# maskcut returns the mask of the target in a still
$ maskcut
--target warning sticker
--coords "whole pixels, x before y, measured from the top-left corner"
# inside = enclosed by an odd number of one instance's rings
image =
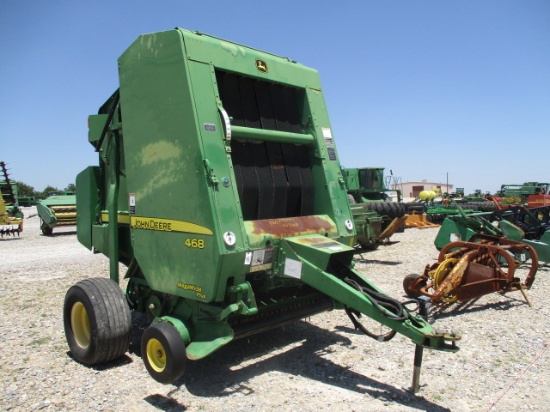
[[[325,141],[326,144],[333,144],[333,139],[330,128],[322,128],[323,137]]]
[[[288,258],[286,258],[285,261],[284,274],[287,276],[299,279],[301,278],[302,270],[302,263],[299,261]]]
[[[272,267],[273,249],[262,249],[260,250],[256,250],[252,252],[251,262],[251,266],[250,271],[253,272],[259,271],[266,270]]]
[[[131,214],[135,214],[135,208],[136,204],[135,197],[135,193],[129,193],[129,213]]]

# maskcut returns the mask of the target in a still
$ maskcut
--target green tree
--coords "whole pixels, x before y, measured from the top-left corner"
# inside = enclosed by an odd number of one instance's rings
[[[57,194],[61,192],[58,188],[48,185],[40,194],[39,192],[39,197],[44,198],[45,198],[53,194]]]
[[[19,196],[35,196],[36,194],[35,188],[22,182],[16,182],[18,187],[18,192]]]
[[[70,183],[64,190],[66,191],[70,191],[71,192],[76,193],[76,185],[74,183]]]

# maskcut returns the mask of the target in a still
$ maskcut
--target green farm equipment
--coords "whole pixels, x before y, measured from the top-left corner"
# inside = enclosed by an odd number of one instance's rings
[[[17,234],[19,236],[23,229],[23,219],[19,217],[11,216],[6,207],[4,199],[0,197],[0,236],[3,237],[6,235],[13,235]]]
[[[393,234],[404,230],[405,214],[405,206],[402,202],[401,190],[392,190],[392,176],[384,176],[384,168],[373,167],[369,168],[342,168],[342,173],[345,182],[351,209],[357,234],[356,238],[358,247],[371,250],[388,241]],[[393,201],[391,193],[395,193],[398,201]]]
[[[19,236],[23,229],[23,215],[18,207],[17,200],[17,184],[12,182],[9,177],[5,163],[2,161],[0,164],[0,171],[4,179],[0,181],[0,236],[4,238],[4,235],[13,235],[17,234]]]
[[[7,215],[12,217],[19,218],[24,218],[23,213],[20,208],[18,192],[18,184],[10,179],[5,162],[0,161],[0,172],[3,179],[4,180],[0,180],[0,189],[1,195],[3,200]]]
[[[34,196],[19,196],[18,199],[19,206],[23,207],[27,207],[36,206],[38,202],[37,198]]]
[[[396,331],[410,338],[417,346],[449,351],[457,351],[455,334],[435,330],[429,323],[386,295],[353,268],[355,229],[329,120],[317,72],[293,61],[200,33],[177,29],[141,36],[119,57],[119,88],[89,120],[89,140],[99,155],[99,166],[88,167],[77,176],[77,238],[83,245],[110,258],[110,279],[92,278],[77,283],[67,291],[64,307],[64,328],[69,347],[76,360],[91,365],[118,359],[128,350],[132,328],[131,311],[149,315],[153,320],[141,337],[141,356],[150,375],[159,382],[168,383],[182,376],[187,359],[202,359],[234,339],[262,331],[327,310],[344,308],[357,326],[362,313],[391,329],[379,339],[389,339]],[[119,288],[119,262],[127,266],[125,295]]]
[[[441,224],[446,217],[465,213],[468,214],[476,212],[485,212],[497,210],[497,207],[494,202],[482,198],[464,197],[462,188],[456,188],[461,197],[453,197],[445,192],[440,200],[435,200],[441,193],[437,190],[422,191],[414,202],[407,204],[407,211],[409,215],[406,222],[407,227],[416,227],[417,221],[416,216],[423,216],[423,223],[417,227],[433,227]]]
[[[524,290],[531,288],[539,265],[539,260],[550,262],[550,222],[549,217],[550,207],[544,207],[533,213],[533,209],[517,208],[487,212],[467,212],[452,199],[451,204],[459,213],[449,214],[444,220],[434,242],[436,247],[440,252],[437,262],[431,265],[427,265],[422,275],[412,274],[405,277],[402,286],[409,297],[417,298],[421,296],[429,298],[432,303],[436,304],[475,299],[486,294],[496,292],[503,294],[513,291],[520,291],[530,305]],[[524,280],[515,271],[521,266],[524,273]]]
[[[455,241],[469,241],[473,236],[482,235],[490,235],[507,238],[514,241],[523,243],[533,248],[536,252],[540,261],[545,262],[550,262],[550,206],[545,206],[533,208],[529,208],[522,206],[516,206],[491,212],[486,212],[448,216],[443,222],[434,242],[437,249],[441,250],[449,243]]]
[[[402,194],[401,190],[391,187],[399,184],[399,179],[393,177],[393,174],[384,177],[384,168],[378,167],[370,167],[368,168],[342,168],[342,174],[344,178],[348,192],[351,196],[350,201],[357,203],[382,202],[388,202],[393,200],[393,192],[397,198],[397,202],[402,202]]]
[[[498,206],[501,209],[517,206],[537,207],[544,206],[550,206],[550,183],[530,182],[526,182],[523,184],[503,184],[500,189],[495,195],[490,197]]]
[[[76,225],[77,219],[76,195],[71,192],[66,192],[63,194],[57,194],[51,195],[37,203],[36,207],[40,220],[40,227],[43,234],[48,236],[52,235],[54,228],[60,226],[67,226]]]

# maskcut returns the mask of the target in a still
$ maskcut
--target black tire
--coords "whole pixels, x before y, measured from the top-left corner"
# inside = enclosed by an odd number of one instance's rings
[[[47,236],[51,236],[53,233],[53,228],[47,227],[48,226],[43,226],[41,229],[43,235]]]
[[[149,374],[157,381],[164,384],[170,383],[181,377],[185,370],[187,359],[186,355],[185,344],[181,337],[173,325],[167,322],[159,322],[150,325],[143,334],[141,342],[141,352],[143,361]]]
[[[92,365],[109,362],[123,356],[129,347],[132,327],[131,314],[125,297],[117,284],[110,279],[102,278],[94,278],[81,281],[70,288],[67,292],[64,303],[64,326],[67,343],[74,358],[83,364]]]
[[[411,298],[417,298],[421,296],[420,288],[426,286],[427,282],[426,280],[421,281],[420,279],[424,276],[417,274],[409,274],[404,278],[403,283],[403,288],[407,296]]]

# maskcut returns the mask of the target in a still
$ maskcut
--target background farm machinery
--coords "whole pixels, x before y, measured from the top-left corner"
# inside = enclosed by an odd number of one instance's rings
[[[17,200],[17,184],[11,181],[8,174],[6,164],[2,161],[0,164],[0,171],[1,175],[0,186],[0,236],[17,234],[18,235],[23,231],[23,214],[19,208]]]
[[[1,193],[7,212],[10,216],[20,218],[24,218],[23,213],[20,208],[18,192],[18,184],[10,179],[10,178],[6,164],[2,161],[0,164],[0,189]]]
[[[403,285],[406,294],[411,297],[427,296],[433,304],[450,303],[475,299],[486,294],[496,292],[503,294],[513,291],[520,291],[530,305],[524,290],[530,288],[534,280],[538,267],[538,257],[536,251],[530,246],[524,243],[511,240],[503,236],[476,234],[468,242],[462,241],[455,241],[449,243],[441,249],[437,262],[431,265],[427,265],[422,275],[412,274],[404,278]],[[516,269],[523,264],[528,265],[524,280],[517,276]]]
[[[387,243],[394,233],[403,231],[405,227],[404,223],[406,219],[405,212],[405,206],[402,201],[401,191],[392,189],[393,184],[398,184],[398,179],[391,176],[384,176],[384,168],[370,167],[372,168],[342,168],[342,173],[346,186],[357,234],[356,238],[358,246],[362,249],[372,250],[377,248],[380,244]]]
[[[441,224],[447,216],[451,216],[479,212],[485,212],[497,210],[497,206],[491,201],[481,198],[470,196],[465,197],[461,194],[457,197],[452,197],[446,193],[441,194],[439,191],[430,190],[421,192],[415,201],[406,205],[408,216],[406,223],[407,227],[433,227]],[[457,192],[463,189],[457,188]]]
[[[62,194],[53,194],[44,199],[39,201],[36,206],[38,215],[40,219],[40,227],[43,234],[48,236],[52,235],[54,228],[58,226],[67,226],[76,225],[77,221],[76,198],[75,194],[72,192],[65,192]]]
[[[516,206],[533,207],[550,206],[550,183],[528,182],[522,184],[503,184],[498,192],[493,196],[487,197],[497,205],[499,209],[503,209]]]
[[[440,250],[452,241],[459,240],[468,241],[474,236],[480,234],[499,236],[504,236],[511,240],[524,243],[532,247],[536,252],[540,261],[545,262],[550,262],[550,206],[531,208],[520,206],[515,206],[508,208],[486,213],[461,214],[447,217],[444,221],[435,239],[435,246]]]
[[[19,236],[23,229],[23,219],[17,217],[11,216],[7,209],[3,198],[0,198],[0,236],[3,237],[6,235],[13,235],[17,234]]]
[[[431,265],[427,265],[422,275],[412,274],[404,278],[403,287],[409,297],[427,296],[433,303],[449,303],[474,299],[492,292],[506,293],[512,291],[520,291],[528,302],[525,290],[530,288],[534,280],[540,260],[550,263],[550,207],[531,208],[515,207],[490,212],[466,213],[459,204],[455,204],[458,214],[450,215],[445,218],[435,239],[435,246],[440,252],[437,262]],[[516,269],[522,266],[523,280],[516,274]]]
[[[362,314],[410,338],[416,345],[455,352],[457,335],[436,331],[427,321],[405,309],[401,303],[387,296],[352,267],[356,231],[317,72],[290,60],[199,33],[177,29],[140,36],[119,59],[120,87],[90,120],[89,141],[99,154],[99,165],[85,169],[77,176],[77,237],[83,245],[110,258],[110,279],[94,278],[79,282],[68,290],[64,306],[64,328],[71,352],[77,361],[92,365],[116,359],[127,352],[131,330],[130,308],[154,318],[141,338],[141,356],[150,375],[160,382],[172,382],[184,372],[186,360],[202,359],[234,339],[262,331],[327,310],[347,308],[357,323]],[[128,284],[124,296],[119,289],[119,263],[126,264]]]

